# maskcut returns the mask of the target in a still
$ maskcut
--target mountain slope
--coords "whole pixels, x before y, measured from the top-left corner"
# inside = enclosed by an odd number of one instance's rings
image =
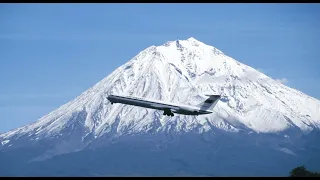
[[[44,143],[51,144],[38,158],[43,159],[57,155],[81,150],[87,147],[94,147],[109,143],[104,138],[113,139],[117,137],[142,134],[185,133],[190,132],[199,134],[207,132],[221,130],[235,133],[244,131],[248,133],[284,133],[287,137],[291,136],[285,133],[291,131],[307,133],[320,128],[320,101],[294,89],[284,85],[256,70],[233,59],[214,47],[205,44],[193,38],[185,40],[170,41],[160,46],[151,46],[141,52],[129,61],[118,68],[105,78],[73,100],[57,109],[35,122],[0,135],[0,149],[7,151],[15,148],[33,146]],[[203,94],[219,94],[224,96],[214,109],[214,114],[196,116],[176,115],[172,117],[163,116],[160,111],[119,104],[111,105],[106,98],[109,94],[129,95],[159,100],[195,105],[204,100]]]

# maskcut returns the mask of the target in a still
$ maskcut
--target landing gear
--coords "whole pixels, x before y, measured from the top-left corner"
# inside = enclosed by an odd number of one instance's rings
[[[172,116],[173,118],[174,114],[169,110],[164,110],[164,111],[163,115]]]

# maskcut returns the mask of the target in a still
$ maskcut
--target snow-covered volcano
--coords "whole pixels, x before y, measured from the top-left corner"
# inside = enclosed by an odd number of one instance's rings
[[[247,134],[256,133],[284,134],[285,138],[291,136],[285,132],[301,132],[305,134],[320,128],[320,101],[294,89],[286,86],[256,70],[233,59],[214,47],[205,44],[193,38],[185,40],[170,41],[160,46],[152,46],[147,48],[92,87],[76,98],[33,123],[13,130],[0,135],[0,150],[5,151],[28,147],[35,147],[41,144],[51,144],[34,159],[40,160],[60,154],[68,153],[110,144],[109,140],[129,136],[154,135],[175,133],[176,134],[196,134],[224,132],[236,133],[243,132]],[[212,114],[197,116],[176,115],[172,117],[164,116],[161,111],[119,104],[112,105],[106,98],[110,94],[128,95],[172,102],[193,105],[197,104],[204,100],[203,94],[219,94],[224,97],[219,101]]]

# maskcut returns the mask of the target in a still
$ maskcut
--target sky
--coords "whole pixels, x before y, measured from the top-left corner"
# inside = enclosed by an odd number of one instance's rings
[[[320,4],[271,4],[251,4],[245,3],[213,4],[137,4],[66,4],[46,4],[7,4],[1,3],[0,8],[0,133],[31,123],[75,98],[146,48],[153,45],[161,45],[168,41],[193,37],[200,41],[217,48],[229,56],[264,73],[269,76],[282,82],[288,86],[299,90],[320,100]]]

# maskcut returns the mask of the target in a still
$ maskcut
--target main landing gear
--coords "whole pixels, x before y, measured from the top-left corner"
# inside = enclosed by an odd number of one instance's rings
[[[173,118],[174,114],[169,110],[164,110],[164,111],[163,115],[172,116]]]

